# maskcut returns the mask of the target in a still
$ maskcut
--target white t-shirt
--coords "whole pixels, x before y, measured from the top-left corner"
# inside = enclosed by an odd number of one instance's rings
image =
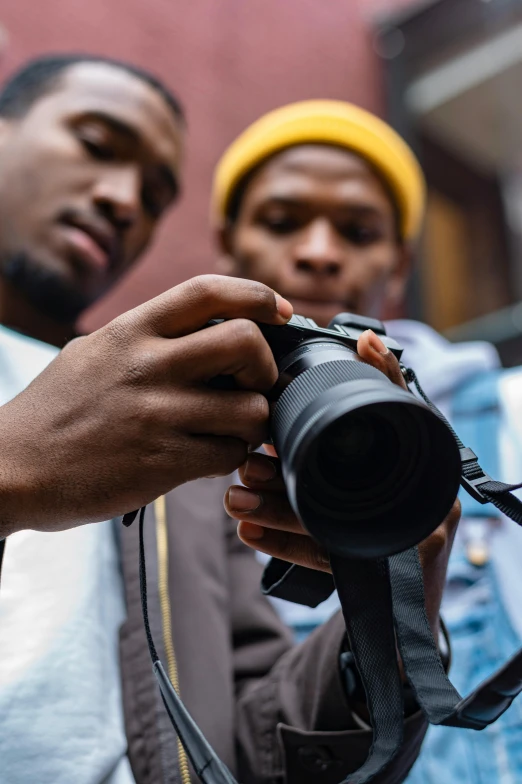
[[[111,521],[56,533],[43,533],[27,530],[10,536],[7,541],[0,594],[0,784],[133,784],[134,780],[126,754],[127,745],[124,728],[118,653],[118,631],[125,617],[123,587],[113,526]],[[57,349],[0,327],[0,405],[5,403],[25,388],[58,353]]]

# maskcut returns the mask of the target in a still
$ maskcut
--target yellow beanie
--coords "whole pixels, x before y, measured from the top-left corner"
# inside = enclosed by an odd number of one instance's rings
[[[226,150],[217,165],[213,181],[212,212],[214,220],[220,222],[225,218],[228,206],[235,189],[245,175],[265,159],[286,148],[309,143],[321,143],[344,147],[366,159],[384,179],[396,201],[399,212],[402,236],[410,241],[418,235],[423,217],[425,198],[425,182],[419,163],[410,148],[390,126],[372,114],[347,102],[328,100],[315,100],[290,104],[266,114],[246,129]]]

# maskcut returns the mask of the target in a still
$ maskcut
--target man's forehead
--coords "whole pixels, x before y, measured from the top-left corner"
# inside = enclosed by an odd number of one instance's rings
[[[301,191],[323,186],[330,187],[334,185],[341,196],[343,191],[350,193],[355,188],[374,192],[381,200],[384,195],[388,201],[387,189],[381,179],[367,162],[357,154],[346,148],[324,144],[301,144],[284,150],[270,158],[258,171],[252,180],[248,189],[261,199],[291,196],[295,189]]]
[[[265,175],[267,179],[274,179],[283,174],[295,174],[321,179],[346,179],[353,178],[360,179],[375,178],[375,174],[367,162],[357,154],[346,148],[325,144],[302,144],[283,150],[272,158],[261,168],[260,173]]]
[[[115,64],[102,62],[84,62],[73,64],[65,70],[54,92],[63,99],[77,97],[111,101],[115,106],[129,104],[145,109],[154,106],[166,113],[172,113],[165,100],[154,87],[138,76]]]
[[[56,87],[41,99],[61,113],[68,114],[98,112],[113,116],[117,119],[139,126],[146,126],[149,133],[172,137],[179,144],[181,136],[181,126],[164,97],[151,85],[137,75],[132,74],[120,66],[102,62],[85,62],[71,65],[62,75]]]

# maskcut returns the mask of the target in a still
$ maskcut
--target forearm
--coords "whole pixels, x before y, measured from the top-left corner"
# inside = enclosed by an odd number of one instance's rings
[[[11,425],[7,406],[1,406],[0,412],[0,540],[25,527],[29,527],[30,517],[24,515],[24,509],[27,505],[27,497],[31,494],[31,490],[23,480],[19,463],[20,448],[17,449],[16,436]],[[24,519],[28,522],[24,525]]]
[[[40,423],[38,412],[30,395],[28,389],[0,408],[0,538],[4,538],[20,530],[29,529],[46,531],[63,529],[89,520],[81,505],[76,502],[74,497],[81,482],[81,471],[76,463],[67,459],[66,438],[62,437],[59,428],[55,430]],[[42,411],[42,421],[46,417]]]

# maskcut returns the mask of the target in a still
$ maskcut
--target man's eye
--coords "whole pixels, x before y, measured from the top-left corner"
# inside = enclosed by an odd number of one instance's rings
[[[165,207],[161,200],[157,197],[153,191],[147,188],[143,188],[141,193],[142,203],[145,210],[152,218],[156,219],[160,217]]]
[[[350,242],[356,245],[361,246],[369,245],[380,240],[381,235],[378,229],[358,224],[349,224],[341,228],[341,234]]]
[[[109,161],[114,160],[116,156],[112,147],[106,144],[84,137],[82,137],[81,141],[85,149],[86,149],[90,156],[98,160]]]
[[[271,232],[277,234],[287,234],[296,231],[299,227],[299,221],[294,217],[285,215],[277,216],[265,216],[262,220],[262,224]]]

